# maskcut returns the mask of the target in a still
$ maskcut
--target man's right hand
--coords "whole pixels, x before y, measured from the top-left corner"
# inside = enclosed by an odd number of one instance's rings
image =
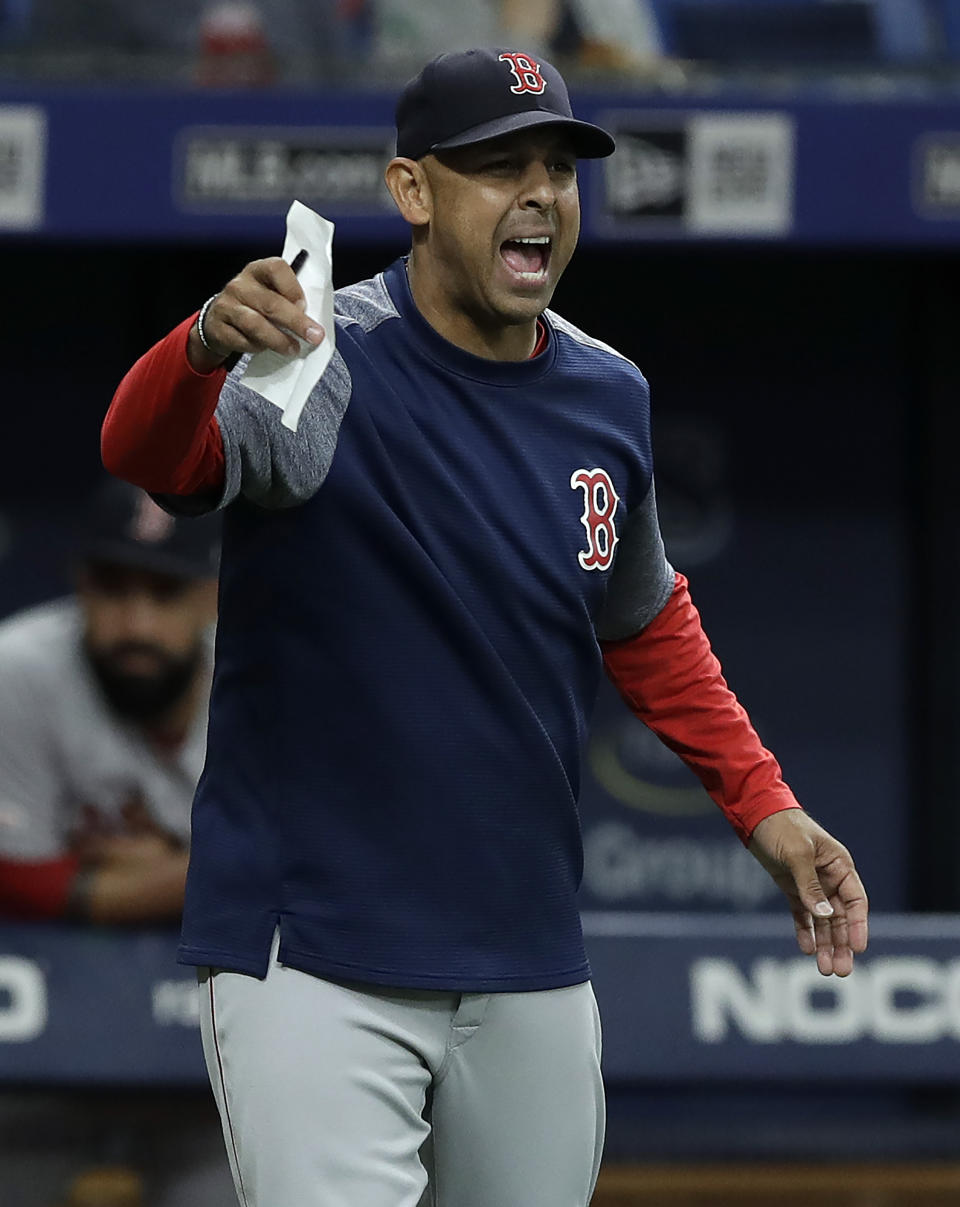
[[[190,364],[199,373],[210,373],[233,355],[270,349],[284,356],[292,356],[300,351],[295,335],[316,346],[322,342],[325,331],[305,313],[306,301],[303,291],[290,265],[278,256],[251,262],[215,296],[204,317],[204,336],[209,348],[203,345],[195,322],[189,334],[187,351]]]

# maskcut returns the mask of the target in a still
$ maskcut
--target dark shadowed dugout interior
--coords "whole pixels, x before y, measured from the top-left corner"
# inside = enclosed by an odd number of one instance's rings
[[[685,246],[580,251],[558,291],[555,309],[639,363],[652,385],[658,496],[668,554],[687,575],[722,663],[803,802],[855,852],[875,906],[883,910],[960,909],[960,812],[953,804],[960,767],[960,706],[955,686],[960,663],[957,432],[957,254]],[[98,425],[116,383],[131,361],[251,259],[275,248],[17,244],[5,246],[8,349],[3,478],[0,482],[0,614],[63,590],[73,504],[98,478]],[[920,1148],[945,1152],[954,1104],[951,1092],[833,1090],[829,1105],[815,1092],[658,1090],[612,1085],[609,1156],[730,1153],[740,1146],[767,1154],[826,1155],[843,1119],[843,1154],[886,1150],[908,1120]],[[644,898],[621,864],[615,875],[599,856],[589,865],[584,904],[634,908],[779,908],[777,901],[670,900],[667,887]],[[337,251],[336,278],[342,284],[373,273],[402,251],[397,245]],[[787,1113],[796,1125],[789,1140],[773,1122]],[[639,820],[639,832],[657,839],[657,820]],[[583,818],[588,841],[593,821],[588,793]],[[613,708],[604,696],[597,717]]]

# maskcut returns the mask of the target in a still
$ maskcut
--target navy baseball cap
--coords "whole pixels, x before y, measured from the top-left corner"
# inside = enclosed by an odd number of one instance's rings
[[[103,483],[93,497],[83,519],[76,554],[81,562],[121,566],[192,580],[217,576],[219,564],[220,536],[220,517],[213,515],[186,518],[173,516],[160,507],[146,491],[116,479],[110,479]]]
[[[445,54],[431,61],[402,91],[396,109],[397,155],[416,160],[430,153],[470,145],[522,129],[540,126],[561,126],[569,132],[577,155],[584,158],[602,158],[616,150],[613,137],[600,127],[574,118],[565,82],[556,68],[538,56],[500,48],[477,49]]]

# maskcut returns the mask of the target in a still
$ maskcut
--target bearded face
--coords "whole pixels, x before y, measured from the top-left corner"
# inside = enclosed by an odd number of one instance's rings
[[[213,584],[207,580],[192,580],[119,566],[92,564],[82,570],[77,588],[84,617],[84,648],[93,673],[114,713],[127,720],[143,723],[161,720],[186,694],[206,656],[204,634],[213,619],[215,600]]]

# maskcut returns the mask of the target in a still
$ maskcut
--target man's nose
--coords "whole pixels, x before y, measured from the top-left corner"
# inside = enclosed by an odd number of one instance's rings
[[[524,178],[524,185],[521,198],[521,204],[523,208],[540,209],[549,209],[556,203],[556,188],[547,165],[543,163],[537,163],[530,166]]]
[[[151,595],[145,592],[132,592],[125,598],[121,623],[127,638],[148,638],[155,634],[158,615],[158,609]]]

